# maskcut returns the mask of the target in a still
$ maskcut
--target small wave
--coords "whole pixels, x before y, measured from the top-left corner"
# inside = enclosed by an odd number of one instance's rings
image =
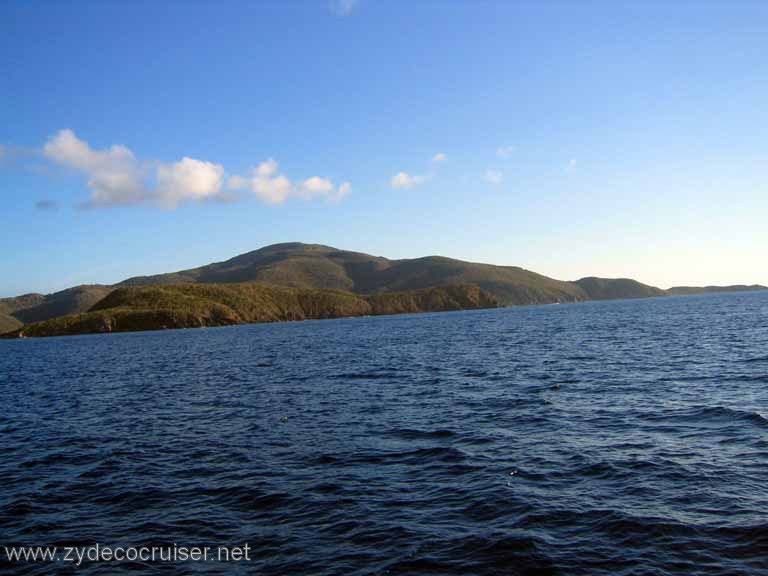
[[[60,451],[47,454],[37,457],[22,461],[19,465],[22,468],[29,468],[53,466],[59,466],[72,465],[95,462],[99,458],[95,455],[89,455],[85,458],[84,455],[78,455],[65,451]]]
[[[427,465],[434,461],[447,463],[462,462],[468,457],[463,451],[450,447],[431,447],[407,451],[389,452],[361,452],[344,455],[323,454],[315,458],[313,463],[317,465],[344,465],[377,464],[385,465],[398,464],[410,464]]]
[[[757,412],[739,410],[726,407],[714,407],[704,409],[699,412],[701,418],[712,420],[733,420],[752,423],[757,425],[764,426],[768,425],[768,420],[761,414]]]
[[[545,576],[558,573],[547,556],[543,552],[543,547],[537,539],[526,535],[511,535],[506,531],[502,533],[496,532],[487,532],[481,535],[456,538],[438,543],[431,543],[420,546],[406,558],[398,559],[386,567],[385,574],[458,574],[464,575],[470,573],[495,574],[512,574],[520,576],[538,575]],[[492,566],[492,570],[487,569]]]
[[[397,378],[399,374],[392,372],[361,372],[359,373],[346,373],[336,374],[329,377],[330,379],[347,380],[365,380],[388,379]]]
[[[438,439],[455,437],[457,435],[454,431],[446,429],[430,430],[409,429],[395,429],[385,432],[386,435],[408,440],[427,439],[434,438]]]
[[[768,375],[744,375],[733,378],[733,380],[744,382],[751,382],[768,383]]]
[[[652,421],[669,421],[710,423],[717,422],[742,422],[762,426],[768,426],[768,418],[757,412],[739,410],[722,406],[716,406],[712,407],[696,407],[649,414],[644,415],[644,419]]]

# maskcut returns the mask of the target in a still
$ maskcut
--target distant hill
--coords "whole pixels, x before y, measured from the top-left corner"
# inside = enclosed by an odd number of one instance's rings
[[[736,292],[755,291],[768,290],[768,287],[756,284],[754,285],[742,285],[720,286],[693,287],[685,286],[673,287],[667,290],[667,293],[671,295],[691,295],[709,293]]]
[[[8,314],[8,315],[39,305],[44,302],[45,296],[38,294],[27,294],[16,297],[6,298],[0,299],[0,313]]]
[[[9,333],[4,337],[36,337],[78,334],[230,325],[235,324],[346,317],[357,316],[493,308],[499,305],[496,299],[472,285],[455,285],[407,292],[378,294],[363,296],[341,291],[275,287],[252,283],[239,284],[194,284],[128,287],[117,288],[86,313],[64,316],[28,325]]]
[[[115,289],[124,287],[199,284],[259,283],[268,286],[310,290],[337,290],[362,296],[419,290],[444,286],[470,284],[477,286],[504,306],[534,304],[562,303],[596,300],[651,297],[680,294],[768,289],[762,286],[690,287],[676,287],[667,291],[626,278],[615,279],[588,277],[573,282],[558,280],[515,266],[499,266],[469,262],[438,256],[393,260],[382,257],[314,244],[285,243],[267,246],[224,261],[170,273],[130,278],[114,286],[98,285],[82,285],[48,295],[28,294],[20,297],[0,299],[0,332],[17,328],[19,323],[29,324],[68,315],[85,313]]]
[[[587,295],[573,283],[556,280],[518,267],[471,263],[438,256],[432,256],[415,259],[393,260],[361,253],[339,250],[328,246],[289,243],[273,245],[235,257],[227,261],[173,273],[131,278],[119,284],[125,286],[187,283],[211,283],[256,282],[287,287],[343,290],[359,294],[411,290],[454,284],[472,283],[497,297],[503,305],[581,301],[587,299]]]
[[[0,299],[0,313],[11,317],[23,324],[31,323],[69,314],[85,312],[113,290],[112,286],[96,285],[82,285],[48,295],[36,294],[28,294],[17,297]]]
[[[579,285],[590,300],[600,300],[634,298],[644,298],[649,297],[662,296],[666,294],[662,289],[647,285],[631,279],[622,278],[618,279],[609,279],[593,277],[587,277],[576,281],[575,284]]]

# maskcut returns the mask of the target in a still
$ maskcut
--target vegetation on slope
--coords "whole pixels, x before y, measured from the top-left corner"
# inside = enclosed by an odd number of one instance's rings
[[[475,284],[498,299],[504,305],[579,301],[588,299],[580,287],[572,283],[555,280],[517,267],[499,266],[473,263],[435,256],[415,259],[393,260],[361,253],[338,250],[327,246],[289,243],[273,245],[244,254],[227,261],[169,274],[131,278],[121,285],[142,285],[175,284],[181,282],[206,283],[255,282],[287,287],[342,290],[362,294],[412,290],[455,284]]]
[[[15,318],[9,315],[0,312],[0,334],[13,330],[22,326],[21,322]]]
[[[44,302],[45,297],[41,294],[32,293],[23,295],[17,297],[5,298],[0,299],[0,313],[11,315],[18,311],[28,309],[39,305]]]
[[[471,285],[441,287],[411,292],[362,296],[340,291],[285,288],[250,283],[242,284],[190,284],[119,288],[109,294],[87,313],[65,316],[28,325],[6,335],[7,337],[52,336],[74,334],[214,326],[247,323],[346,317],[354,316],[498,307],[497,300]]]
[[[364,296],[371,308],[371,314],[378,315],[387,314],[414,313],[428,311],[446,311],[485,308],[495,308],[499,306],[498,299],[474,285],[464,284],[402,292],[382,293]]]
[[[583,289],[589,300],[601,300],[631,298],[643,298],[659,296],[663,296],[666,294],[664,290],[635,281],[635,280],[622,278],[618,279],[611,279],[592,277],[586,277],[574,282]]]
[[[13,298],[0,299],[0,312],[12,317],[23,324],[32,323],[66,315],[85,312],[110,292],[113,288],[108,286],[96,285],[82,285],[48,295],[34,294],[29,294]]]

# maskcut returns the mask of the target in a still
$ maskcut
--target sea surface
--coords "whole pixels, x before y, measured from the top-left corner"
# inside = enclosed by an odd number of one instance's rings
[[[242,326],[211,329],[0,341],[0,572],[12,574],[295,574],[340,575],[395,574],[515,575],[768,574],[768,292],[511,308],[507,309]],[[250,546],[249,560],[193,562],[10,562],[3,546],[91,546]]]

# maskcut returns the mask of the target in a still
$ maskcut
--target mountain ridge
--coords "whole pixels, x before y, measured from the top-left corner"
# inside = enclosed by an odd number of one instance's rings
[[[721,287],[676,287],[666,291],[628,278],[600,278],[588,276],[574,281],[557,280],[517,266],[503,266],[464,261],[437,255],[406,259],[391,259],[319,244],[289,242],[265,246],[236,256],[227,260],[169,273],[131,277],[113,285],[82,285],[46,295],[32,293],[16,297],[0,299],[0,332],[16,329],[19,324],[29,324],[67,315],[85,313],[115,289],[124,287],[191,284],[259,283],[267,286],[303,289],[337,290],[360,295],[412,291],[451,285],[473,284],[494,297],[504,306],[532,304],[564,303],[607,299],[653,297],[674,294],[684,295],[732,290],[753,290],[768,289],[760,285]]]
[[[554,279],[514,266],[499,266],[462,261],[442,256],[427,256],[419,258],[394,260],[317,244],[284,243],[271,245],[219,262],[196,268],[158,275],[134,277],[121,282],[116,286],[167,284],[181,283],[252,282],[299,288],[338,289],[360,294],[410,290],[453,284],[472,283],[497,296],[504,305],[580,301],[589,298],[579,287],[571,283]]]
[[[672,287],[666,290],[667,294],[672,295],[689,295],[713,293],[734,292],[742,292],[751,291],[768,290],[768,287],[757,284],[751,285],[739,285],[717,286],[691,287],[693,286],[678,286]]]

